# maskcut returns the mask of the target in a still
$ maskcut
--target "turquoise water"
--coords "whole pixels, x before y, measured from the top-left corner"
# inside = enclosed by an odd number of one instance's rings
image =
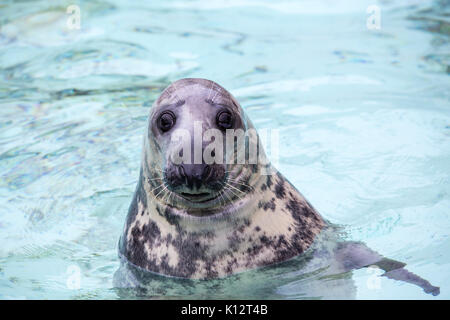
[[[252,272],[220,282],[221,289],[213,295],[202,286],[183,287],[161,292],[162,297],[285,298],[330,297],[368,299],[429,299],[450,298],[450,77],[450,1],[285,1],[235,0],[199,1],[153,1],[146,3],[123,1],[0,1],[0,299],[73,298],[113,299],[122,297],[112,286],[112,275],[118,267],[117,243],[138,177],[142,137],[149,108],[162,89],[172,81],[186,76],[212,79],[231,91],[241,103],[258,129],[278,129],[280,138],[279,170],[301,191],[327,220],[345,227],[349,239],[361,240],[384,255],[407,263],[409,269],[441,288],[441,295],[433,297],[414,286],[379,277],[369,268],[331,279],[318,277],[314,271],[300,277],[293,270],[275,269],[262,273]],[[68,29],[66,8],[77,3],[81,13],[80,29]],[[366,8],[374,4],[380,8],[380,29],[368,29]],[[353,280],[341,286],[339,282],[350,275]],[[321,288],[330,284],[336,289],[332,292]],[[304,294],[305,288],[317,288]]]

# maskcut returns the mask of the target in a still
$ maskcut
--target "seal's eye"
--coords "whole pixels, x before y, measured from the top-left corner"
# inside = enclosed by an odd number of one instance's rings
[[[164,111],[160,116],[158,120],[158,127],[159,127],[161,131],[165,132],[171,129],[175,123],[176,119],[174,114],[170,111]]]
[[[230,129],[233,125],[233,119],[232,115],[229,111],[225,110],[223,110],[218,113],[216,117],[217,124],[220,128],[225,129]]]

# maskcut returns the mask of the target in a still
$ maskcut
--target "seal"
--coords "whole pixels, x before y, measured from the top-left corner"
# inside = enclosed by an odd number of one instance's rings
[[[268,162],[256,130],[238,102],[227,90],[211,80],[189,78],[176,81],[164,90],[151,108],[143,144],[140,173],[138,182],[119,243],[119,254],[122,264],[133,270],[133,281],[136,286],[142,274],[149,273],[181,278],[200,279],[219,278],[248,270],[279,263],[300,255],[310,248],[321,231],[330,225],[292,184]],[[344,242],[333,246],[333,255],[338,260],[339,272],[378,264],[387,272],[404,268],[404,264],[384,258],[360,243]],[[395,278],[411,278],[411,273],[404,277],[397,274]]]
[[[250,163],[249,157],[240,163],[227,163],[225,151],[222,163],[207,164],[204,158],[199,164],[191,164],[190,159],[178,165],[173,162],[174,154],[179,154],[179,145],[171,143],[174,130],[184,130],[188,133],[194,134],[194,122],[202,122],[202,134],[209,129],[249,131],[254,128],[237,101],[229,92],[214,82],[201,79],[183,79],[174,83],[165,90],[153,105],[148,124],[148,132],[145,136],[139,182],[130,208],[124,232],[120,242],[120,253],[130,262],[143,269],[170,276],[190,278],[207,278],[220,277],[245,270],[279,262],[296,256],[307,250],[324,225],[323,219],[287,179],[269,165],[265,164],[272,172],[266,176],[261,163]],[[202,144],[202,154],[208,146],[207,141]],[[233,156],[237,156],[239,148],[235,147]],[[252,137],[248,137],[247,146],[252,143]],[[263,149],[259,146],[258,150],[262,155]],[[222,150],[211,150],[217,154]]]

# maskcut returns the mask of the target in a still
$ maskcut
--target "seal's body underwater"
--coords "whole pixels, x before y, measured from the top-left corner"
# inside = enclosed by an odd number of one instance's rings
[[[254,132],[254,127],[234,97],[217,83],[203,79],[182,79],[167,87],[151,108],[143,149],[139,181],[128,214],[123,233],[119,242],[119,253],[122,263],[130,266],[140,274],[147,272],[174,277],[197,279],[217,278],[284,261],[297,256],[308,250],[317,236],[328,224],[287,179],[267,162],[257,134],[247,134],[242,141],[239,135],[232,136],[232,146],[226,138],[228,133],[245,132]],[[338,264],[337,271],[342,272],[375,264],[387,272],[388,277],[415,283],[432,293],[435,288],[425,281],[403,269],[404,264],[384,258],[361,243],[343,242],[333,248],[333,253]],[[251,147],[257,145],[258,162],[251,161]],[[215,148],[210,148],[212,140],[217,143]],[[196,139],[199,133],[205,140]],[[239,146],[238,140],[244,143]]]

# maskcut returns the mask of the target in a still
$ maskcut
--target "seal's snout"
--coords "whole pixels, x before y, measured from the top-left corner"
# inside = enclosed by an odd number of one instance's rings
[[[183,164],[179,166],[180,177],[185,180],[186,184],[189,189],[200,189],[203,183],[207,181],[210,175],[211,171],[211,167],[206,164]]]
[[[181,165],[170,164],[165,173],[165,178],[171,190],[183,196],[190,196],[210,194],[220,190],[223,187],[225,178],[225,170],[222,165],[212,164],[210,165],[203,163],[201,164],[179,164]]]

